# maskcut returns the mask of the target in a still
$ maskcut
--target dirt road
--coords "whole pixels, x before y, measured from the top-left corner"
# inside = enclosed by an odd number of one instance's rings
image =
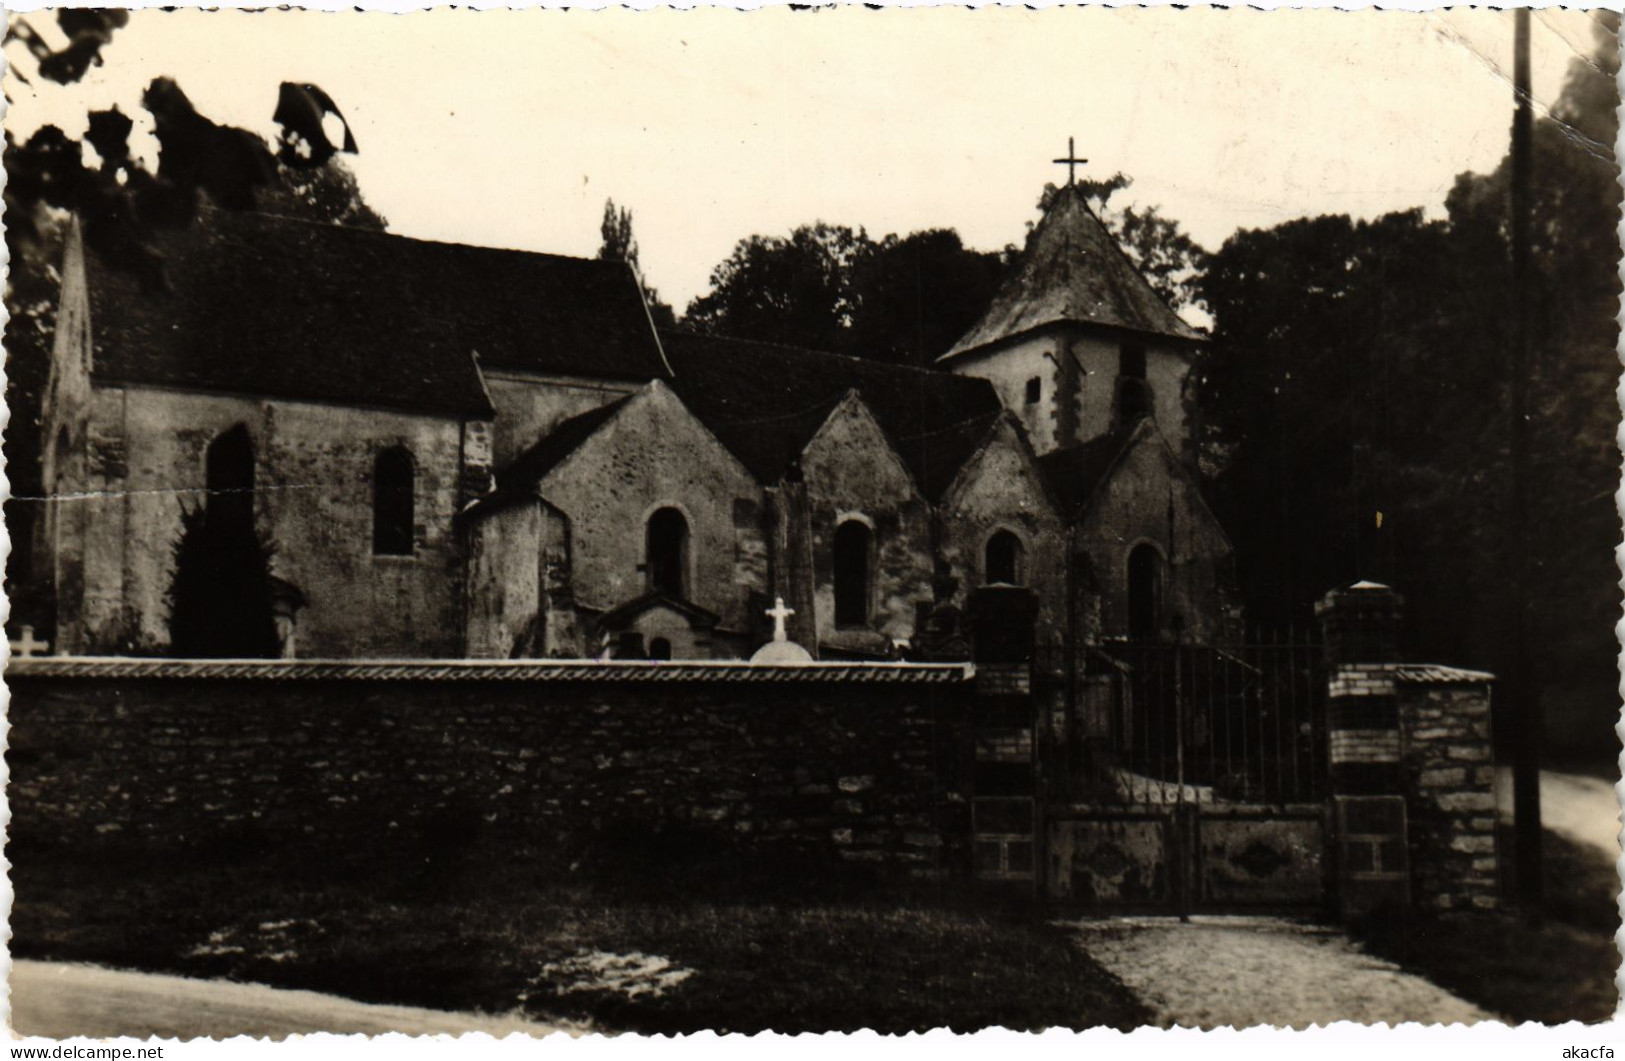
[[[16,961],[11,975],[11,1028],[16,1034],[54,1038],[130,1036],[172,1038],[250,1036],[280,1039],[298,1033],[325,1032],[352,1034],[429,1034],[482,1032],[496,1036],[518,1033],[542,1036],[561,1029],[515,1018],[366,1004],[312,992],[106,969],[89,965]]]
[[[1078,933],[1080,946],[1152,1007],[1157,1025],[1211,1027],[1268,1025],[1301,1027],[1344,1020],[1359,1022],[1472,1022],[1496,1018],[1436,986],[1360,951],[1353,942],[1337,930],[1272,918],[1198,917],[1183,925],[1175,918],[1124,918],[1066,923]]]
[[[1551,771],[1541,771],[1541,813],[1544,826],[1574,842],[1588,845],[1617,860],[1620,856],[1620,806],[1612,783],[1595,777]]]

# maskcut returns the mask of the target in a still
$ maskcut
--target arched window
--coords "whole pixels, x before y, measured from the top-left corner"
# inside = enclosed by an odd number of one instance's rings
[[[648,658],[652,660],[668,661],[672,659],[672,645],[668,639],[661,637],[656,637],[649,640],[648,651]]]
[[[205,457],[206,470],[205,520],[211,528],[227,534],[252,534],[255,461],[252,442],[246,426],[239,424],[218,435],[208,446]]]
[[[373,551],[375,555],[396,556],[411,556],[414,550],[415,490],[415,466],[411,453],[405,447],[397,446],[380,451],[375,461],[373,480]]]
[[[680,599],[685,598],[689,527],[682,513],[673,507],[658,509],[649,519],[646,532],[646,571],[649,590]]]
[[[1015,534],[1007,530],[1000,530],[990,537],[986,545],[985,554],[984,577],[987,584],[1021,585],[1023,550],[1021,542]]]
[[[1141,544],[1130,552],[1128,560],[1128,589],[1129,635],[1133,640],[1155,640],[1161,632],[1163,595],[1163,560],[1157,549],[1149,544]]]
[[[868,526],[857,520],[849,520],[838,525],[834,540],[834,571],[835,621],[838,626],[862,626],[869,623],[871,551],[872,534]]]

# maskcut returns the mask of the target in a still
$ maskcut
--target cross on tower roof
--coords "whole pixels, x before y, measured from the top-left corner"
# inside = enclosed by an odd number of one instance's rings
[[[1075,157],[1074,138],[1068,137],[1068,152],[1067,157],[1053,160],[1054,164],[1064,164],[1068,166],[1068,173],[1067,186],[1073,186],[1075,182],[1075,169],[1077,165],[1086,164],[1088,160]]]

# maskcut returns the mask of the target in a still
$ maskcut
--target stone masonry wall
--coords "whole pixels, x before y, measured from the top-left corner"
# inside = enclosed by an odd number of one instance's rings
[[[1415,893],[1421,904],[1442,911],[1494,908],[1497,904],[1496,804],[1494,799],[1489,687],[1487,683],[1422,684],[1403,681],[1399,683],[1400,727],[1405,739],[1402,760]]]
[[[971,684],[842,681],[588,680],[559,681],[32,677],[14,667],[10,684],[11,838],[84,850],[135,845],[153,849],[251,836],[270,842],[304,838],[362,848],[448,815],[476,830],[560,847],[630,823],[690,828],[750,850],[784,850],[916,875],[934,874],[952,861],[965,806],[955,762]]]

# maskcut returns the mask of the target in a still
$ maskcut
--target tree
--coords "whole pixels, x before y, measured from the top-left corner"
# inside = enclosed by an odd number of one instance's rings
[[[638,281],[644,300],[657,327],[674,327],[675,315],[671,307],[660,299],[657,291],[644,280],[639,261],[639,251],[633,232],[632,211],[628,208],[617,208],[612,198],[606,200],[601,228],[602,242],[598,255],[598,259],[623,261],[630,265]]]
[[[1525,519],[1534,567],[1534,648],[1546,697],[1594,727],[1616,710],[1614,624],[1620,605],[1612,550],[1620,531],[1613,500],[1619,458],[1616,444],[1618,171],[1609,148],[1615,134],[1618,15],[1599,12],[1596,60],[1576,60],[1551,116],[1535,125],[1533,287],[1532,510],[1513,514],[1508,503],[1508,389],[1512,306],[1506,160],[1492,174],[1461,174],[1447,201],[1447,220],[1429,222],[1417,210],[1357,223],[1341,216],[1307,219],[1234,235],[1213,257],[1200,286],[1214,320],[1213,345],[1197,372],[1205,423],[1204,457],[1222,519],[1232,535],[1250,608],[1256,618],[1305,618],[1309,603],[1328,588],[1364,576],[1395,582],[1407,595],[1410,651],[1496,670],[1505,656],[1511,602],[1506,598],[1507,520]]]
[[[168,595],[170,603],[170,653],[180,658],[274,658],[280,654],[271,601],[271,564],[274,548],[260,538],[249,523],[210,518],[207,504],[182,511],[182,531],[174,546],[175,569]]]
[[[753,236],[738,242],[728,259],[712,269],[709,293],[690,302],[683,323],[699,331],[775,343],[843,351],[850,348],[849,336],[856,305],[851,279],[855,262],[868,251],[869,241],[864,231],[819,222],[798,227],[787,237]]]
[[[933,229],[899,237],[893,234],[870,246],[854,261],[850,280],[853,308],[848,351],[869,358],[918,367],[928,367],[974,325],[996,294],[1015,252],[1011,247],[1002,252],[979,252],[966,248],[953,229]]]
[[[257,206],[262,212],[347,227],[378,231],[386,230],[388,221],[367,203],[361,193],[353,172],[343,160],[335,157],[319,166],[307,167],[278,163],[275,182],[260,193]]]
[[[756,236],[740,241],[728,259],[711,272],[711,292],[691,302],[683,323],[699,331],[826,350],[913,366],[927,366],[973,325],[995,294],[1014,251],[980,252],[966,248],[955,230],[936,229],[873,240],[865,231],[820,222],[796,228],[788,238]]]
[[[155,237],[160,230],[194,224],[205,202],[226,209],[270,208],[320,220],[382,227],[384,221],[362,203],[353,178],[334,156],[358,150],[346,124],[339,144],[330,141],[323,122],[343,115],[316,85],[283,83],[273,117],[283,131],[274,146],[245,130],[219,125],[200,114],[175,82],[159,76],[145,89],[141,106],[151,114],[159,150],[157,167],[149,168],[133,158],[128,140],[135,123],[117,109],[90,112],[83,140],[73,140],[55,126],[43,126],[21,144],[6,133],[4,198],[9,269],[6,287],[7,400],[12,416],[3,444],[15,496],[36,497],[44,493],[39,471],[39,404],[46,379],[56,303],[63,220],[72,214],[79,219],[86,243],[109,268],[128,270],[154,290],[166,286],[164,262]],[[27,54],[13,54],[10,75],[33,92],[64,91],[102,61],[102,52],[128,20],[128,12],[62,8],[55,17],[68,43],[54,51],[24,18],[12,19],[5,38]],[[34,585],[29,549],[36,506],[13,499],[5,505],[14,544],[6,572],[17,614],[51,612],[44,588]],[[84,163],[90,152],[98,162],[92,167]]]

